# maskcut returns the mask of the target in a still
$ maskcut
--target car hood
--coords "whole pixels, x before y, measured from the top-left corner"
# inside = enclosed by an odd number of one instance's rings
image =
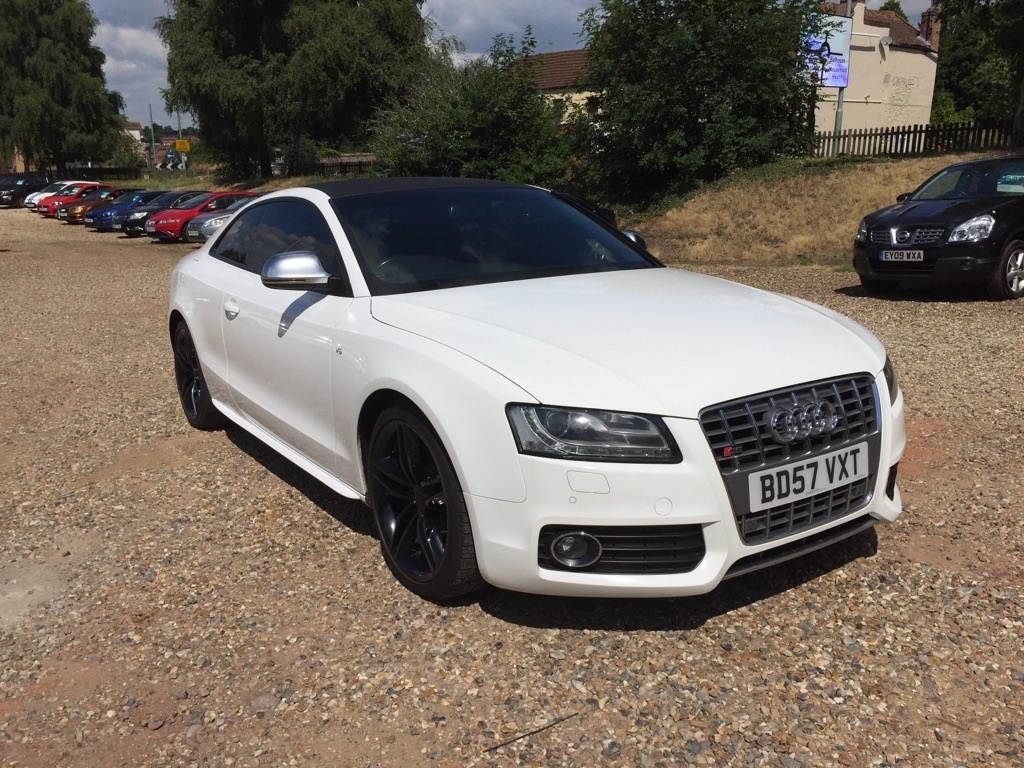
[[[456,349],[511,380],[541,403],[607,409],[694,418],[703,407],[759,392],[833,376],[882,370],[885,353],[881,344],[863,326],[822,307],[714,278],[672,269],[647,269],[510,282],[372,298],[371,312],[377,320]]]
[[[907,201],[876,211],[867,217],[868,227],[892,227],[917,225],[929,223],[937,225],[956,226],[976,216],[988,213],[995,213],[1003,207],[1014,204],[1015,198],[1004,196],[995,196],[965,200],[959,199],[916,201]]]

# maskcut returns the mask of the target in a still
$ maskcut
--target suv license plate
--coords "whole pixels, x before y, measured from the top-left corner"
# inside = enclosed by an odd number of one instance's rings
[[[853,446],[769,470],[752,473],[748,479],[750,511],[755,512],[790,503],[848,484],[868,476],[869,459],[867,443],[862,442]]]
[[[924,259],[924,250],[887,250],[881,252],[881,260],[887,262],[922,262]]]

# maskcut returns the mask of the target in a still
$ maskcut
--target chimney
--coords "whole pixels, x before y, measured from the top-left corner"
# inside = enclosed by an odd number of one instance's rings
[[[939,46],[941,27],[941,21],[940,10],[936,5],[934,0],[932,0],[932,5],[921,15],[920,32],[921,38],[927,40],[933,52],[939,52]]]

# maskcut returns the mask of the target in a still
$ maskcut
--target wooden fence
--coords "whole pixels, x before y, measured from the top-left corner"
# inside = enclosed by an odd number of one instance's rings
[[[324,159],[319,164],[301,165],[295,168],[292,175],[301,176],[335,176],[360,175],[368,172],[372,166],[375,159],[375,155],[368,153],[353,153]]]
[[[872,129],[858,129],[844,130],[837,134],[833,132],[816,133],[813,155],[817,157],[832,157],[842,155],[875,156],[910,156],[930,153],[1008,149],[1010,142],[1011,126],[997,126],[972,123],[939,125],[918,125]]]

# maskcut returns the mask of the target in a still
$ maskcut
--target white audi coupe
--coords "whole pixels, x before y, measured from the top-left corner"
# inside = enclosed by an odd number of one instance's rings
[[[617,230],[600,212],[574,197],[524,185],[465,179],[378,179],[333,182],[272,192],[246,205],[215,237],[181,260],[173,271],[168,324],[178,390],[187,421],[202,430],[233,422],[345,497],[365,502],[377,525],[384,560],[401,584],[428,600],[445,600],[490,585],[531,593],[590,596],[678,596],[708,592],[726,578],[784,561],[898,517],[902,506],[895,475],[905,444],[903,398],[882,344],[866,329],[842,315],[808,302],[666,267],[646,252],[639,234]]]

